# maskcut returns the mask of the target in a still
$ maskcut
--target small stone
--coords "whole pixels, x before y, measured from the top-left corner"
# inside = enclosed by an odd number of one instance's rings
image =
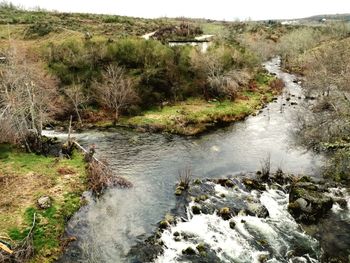
[[[203,182],[199,179],[195,179],[194,182],[194,184],[198,185],[202,183]]]
[[[268,244],[269,243],[265,240],[259,240],[258,243],[263,246],[267,246]]]
[[[258,261],[261,263],[264,263],[268,261],[268,259],[269,259],[267,254],[261,254],[263,255],[259,255]]]
[[[161,238],[162,234],[162,232],[161,231],[157,231],[155,235],[156,238],[159,239]]]
[[[326,194],[321,186],[311,182],[298,182],[292,185],[289,195],[289,201],[288,210],[297,222],[301,222],[306,224],[310,224],[317,223],[319,219],[325,216],[328,212],[332,208],[334,200]]]
[[[159,228],[161,229],[165,229],[169,227],[169,223],[165,220],[161,221],[159,224]]]
[[[203,243],[199,243],[196,247],[197,250],[201,253],[205,252],[206,250],[206,248],[205,243],[201,242]]]
[[[266,187],[261,183],[254,179],[252,179],[244,178],[243,180],[243,184],[250,190],[259,190],[263,191],[266,190]]]
[[[180,196],[182,193],[182,189],[179,187],[177,187],[175,191],[175,195]]]
[[[234,229],[236,224],[232,219],[229,223],[230,228],[233,229]]]
[[[234,182],[233,184],[232,180],[228,179],[220,179],[218,180],[218,184],[220,184],[222,186],[232,188],[234,186]]]
[[[43,196],[39,198],[37,202],[39,207],[39,208],[44,209],[50,208],[51,206],[51,201],[50,197],[46,196]]]
[[[201,210],[199,206],[192,206],[192,210],[193,214],[195,214],[196,215],[201,213]]]
[[[347,200],[343,198],[333,198],[333,201],[337,203],[341,208],[345,209],[347,206]]]
[[[187,248],[183,250],[182,249],[182,254],[191,255],[195,255],[196,253],[196,251],[191,247],[189,247]]]
[[[195,197],[194,201],[198,203],[202,201],[204,201],[208,199],[208,196],[206,195],[201,195],[196,197]]]
[[[180,236],[180,233],[177,231],[173,233],[173,236]]]
[[[224,207],[220,209],[218,213],[218,215],[224,219],[225,220],[229,220],[232,216],[232,212],[231,214],[230,208],[226,207]]]

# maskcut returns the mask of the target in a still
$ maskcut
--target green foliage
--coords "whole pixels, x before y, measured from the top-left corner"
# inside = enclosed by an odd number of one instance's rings
[[[338,150],[337,151],[333,153],[326,167],[325,171],[325,175],[330,178],[336,181],[342,181],[349,182],[350,180],[350,150],[349,148],[346,148]]]
[[[42,40],[38,42],[44,58],[50,71],[60,80],[62,94],[67,86],[74,84],[82,86],[85,94],[93,94],[92,84],[101,80],[101,74],[109,64],[117,64],[125,68],[128,76],[133,79],[140,100],[122,113],[127,114],[136,114],[143,110],[165,102],[175,102],[183,100],[189,97],[204,97],[208,99],[218,96],[209,92],[208,72],[202,71],[192,65],[191,56],[196,48],[189,46],[170,47],[165,41],[145,40],[138,36],[158,29],[160,35],[168,34],[177,36],[192,37],[201,33],[203,27],[206,33],[214,33],[217,37],[214,44],[209,50],[209,58],[217,61],[218,71],[222,76],[233,70],[251,69],[258,66],[258,61],[254,53],[243,47],[234,39],[227,41],[227,23],[189,20],[157,19],[153,20],[106,15],[55,13],[38,10],[31,12],[19,9],[12,12],[0,11],[0,23],[8,23],[8,18],[15,19],[14,24],[24,24],[17,36],[25,30],[27,38],[36,38]],[[96,100],[92,99],[90,106],[98,106]],[[198,52],[199,58],[207,55]],[[91,38],[83,37],[88,32]],[[207,65],[205,58],[202,64]],[[6,38],[6,33],[0,37]],[[225,95],[222,99],[229,97]]]
[[[271,81],[275,79],[274,77],[269,74],[265,73],[261,73],[261,72],[256,75],[255,80],[256,81],[258,85],[262,86],[265,85],[265,86],[270,84]]]
[[[33,207],[26,209],[24,217],[27,225],[27,227],[22,230],[15,228],[9,230],[9,235],[12,239],[16,241],[20,241],[24,239],[28,234],[33,224],[34,220],[34,213],[35,215],[35,225],[33,231],[33,238],[34,248],[36,252],[40,254],[41,251],[56,248],[59,246],[59,242],[58,238],[60,235],[64,226],[64,222],[57,212],[57,209],[53,206],[45,210],[39,210]]]
[[[272,96],[269,89],[262,87],[261,92],[244,92],[247,98],[248,99],[234,101],[234,102],[227,100],[221,102],[217,101],[208,102],[201,99],[189,99],[183,102],[173,105],[164,107],[160,109],[156,108],[143,112],[142,116],[137,116],[122,120],[123,123],[129,124],[137,126],[152,125],[158,126],[167,131],[183,134],[196,134],[206,130],[205,125],[214,122],[229,122],[240,119],[252,113],[261,106],[264,100],[267,101],[271,100]]]
[[[81,38],[70,38],[60,43],[51,43],[43,49],[48,61],[48,65],[52,72],[61,80],[62,84],[67,85],[80,82],[89,85],[93,79],[100,75],[100,60],[103,55],[104,50],[103,49],[105,43],[89,41],[85,41]]]
[[[106,16],[104,17],[103,18],[103,22],[106,23],[117,23],[121,21],[119,20],[121,20],[119,16]]]
[[[27,29],[25,33],[25,37],[29,39],[31,39],[45,36],[52,32],[56,31],[55,27],[50,23],[37,23],[30,25]]]
[[[1,161],[0,174],[16,174],[21,177],[37,175],[34,180],[38,180],[47,187],[57,187],[57,189],[61,189],[60,192],[50,190],[50,197],[52,201],[52,206],[47,209],[37,209],[35,202],[43,193],[47,193],[48,189],[37,188],[40,183],[30,181],[30,183],[37,184],[37,187],[33,187],[32,191],[26,194],[26,198],[33,201],[29,207],[27,203],[23,205],[21,200],[16,200],[20,203],[14,203],[11,212],[22,218],[11,218],[14,216],[8,215],[9,220],[14,220],[7,229],[6,215],[1,220],[3,231],[6,231],[13,241],[20,242],[28,235],[33,223],[34,213],[36,214],[35,226],[33,230],[33,238],[36,262],[43,262],[41,258],[54,257],[60,250],[60,239],[67,221],[82,205],[80,197],[84,188],[86,180],[84,156],[74,151],[71,159],[60,160],[58,164],[56,159],[21,152],[14,148],[13,151],[9,150],[9,157]],[[57,173],[60,168],[64,168],[72,170],[76,174],[71,174],[68,182]],[[0,145],[0,149],[12,149],[7,145]],[[17,226],[18,221],[23,223]],[[18,186],[20,192],[21,185]]]
[[[79,192],[75,192],[71,193],[68,193],[64,195],[64,202],[60,210],[61,213],[64,219],[67,220],[80,208],[81,204],[81,193]]]
[[[7,144],[0,144],[0,160],[2,159],[6,159],[8,158],[10,153],[11,153],[12,149],[11,145]]]

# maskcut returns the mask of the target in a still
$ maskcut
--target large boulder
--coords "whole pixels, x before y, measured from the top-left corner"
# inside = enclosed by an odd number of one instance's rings
[[[325,190],[319,185],[315,184],[311,182],[299,182],[292,185],[289,196],[289,202],[288,209],[291,214],[295,219],[298,222],[309,224],[317,223],[320,218],[324,217],[327,213],[333,206],[333,199],[325,194]]]

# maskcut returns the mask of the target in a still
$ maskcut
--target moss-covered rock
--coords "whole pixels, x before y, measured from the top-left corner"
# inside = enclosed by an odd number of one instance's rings
[[[201,210],[199,206],[192,206],[192,213],[196,215],[201,213]]]
[[[195,249],[194,249],[191,247],[187,247],[186,249],[182,250],[182,253],[186,255],[195,255],[196,253]]]
[[[318,222],[320,218],[324,217],[327,213],[333,206],[333,199],[325,194],[325,190],[320,186],[310,182],[299,182],[292,185],[289,196],[289,202],[288,209],[291,214],[296,220],[297,222],[301,222],[306,224],[310,224]]]
[[[175,191],[175,195],[179,196],[182,195],[182,194],[185,189],[183,186],[179,185],[180,186],[177,186]]]
[[[196,246],[197,251],[201,254],[205,253],[207,249],[206,245],[204,245],[206,244],[202,242],[200,243]]]
[[[224,207],[222,208],[218,211],[218,215],[221,217],[225,220],[230,220],[228,219],[232,218],[233,215],[231,209],[228,207]]]
[[[243,184],[250,190],[258,190],[262,191],[266,190],[266,189],[265,185],[261,183],[254,179],[250,179],[247,178],[243,179]]]
[[[221,185],[222,186],[231,188],[235,185],[233,181],[229,179],[218,179],[217,183]]]
[[[159,227],[161,229],[165,229],[169,227],[170,225],[168,221],[164,220],[162,220],[161,222],[160,220]]]
[[[235,221],[231,220],[230,219],[229,225],[231,229],[234,229],[236,225]]]
[[[194,201],[198,203],[202,201],[204,201],[208,199],[209,197],[206,195],[201,195],[196,197],[195,197]]]

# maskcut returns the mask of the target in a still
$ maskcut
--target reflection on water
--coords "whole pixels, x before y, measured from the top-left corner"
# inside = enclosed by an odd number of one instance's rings
[[[261,161],[270,153],[273,170],[280,166],[284,171],[296,174],[311,174],[317,176],[317,171],[322,162],[321,157],[294,146],[290,136],[293,126],[291,120],[298,109],[298,105],[291,106],[291,102],[297,102],[301,92],[299,86],[293,82],[293,76],[279,71],[277,59],[266,64],[266,68],[280,76],[286,83],[286,89],[285,94],[269,105],[258,115],[249,117],[245,121],[236,123],[229,127],[198,138],[184,138],[170,135],[152,134],[142,134],[127,130],[118,129],[110,133],[97,133],[80,134],[78,138],[84,145],[95,144],[100,158],[107,159],[116,173],[129,179],[135,186],[130,189],[111,189],[99,200],[93,201],[74,216],[69,223],[67,230],[68,234],[78,237],[78,241],[69,247],[59,262],[116,262],[127,261],[124,256],[140,235],[149,234],[155,227],[155,223],[161,220],[166,212],[175,205],[174,187],[177,180],[178,171],[186,167],[190,167],[195,177],[222,177],[226,175],[242,171],[255,171],[259,169]],[[286,100],[290,96],[292,100]]]

